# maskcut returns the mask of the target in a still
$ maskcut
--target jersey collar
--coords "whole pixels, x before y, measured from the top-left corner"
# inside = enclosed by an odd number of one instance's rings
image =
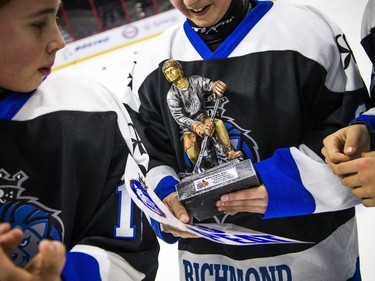
[[[215,51],[211,51],[207,45],[195,31],[187,20],[184,23],[184,30],[189,40],[193,46],[203,59],[212,59],[227,58],[249,32],[272,7],[273,3],[269,1],[255,1],[256,5],[246,16],[242,21],[235,29],[226,39]]]

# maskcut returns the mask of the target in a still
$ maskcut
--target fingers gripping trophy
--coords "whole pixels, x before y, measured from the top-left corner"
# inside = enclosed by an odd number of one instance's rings
[[[227,86],[222,80],[213,81],[208,78],[197,75],[186,76],[181,65],[178,61],[169,59],[163,65],[162,70],[164,75],[171,85],[167,95],[167,103],[172,116],[180,127],[182,132],[184,149],[189,159],[195,166],[191,175],[183,178],[181,183],[176,186],[180,200],[196,219],[202,220],[219,214],[214,204],[216,200],[223,194],[251,186],[260,185],[250,160],[243,160],[243,155],[241,151],[235,151],[231,145],[229,136],[223,121],[215,116],[218,108]],[[206,100],[206,93],[212,93],[215,103],[211,116],[208,115],[205,104]],[[217,161],[218,149],[214,148],[222,148],[224,156],[221,160],[222,164]],[[214,146],[208,145],[211,140]]]

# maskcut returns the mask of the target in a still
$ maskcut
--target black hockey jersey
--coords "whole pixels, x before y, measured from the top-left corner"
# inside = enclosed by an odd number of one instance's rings
[[[193,166],[185,155],[178,125],[171,115],[166,100],[170,84],[163,76],[162,65],[165,60],[174,59],[180,62],[186,75],[199,75],[214,80],[223,80],[228,86],[217,116],[225,122],[234,149],[242,151],[245,157],[252,160],[257,171],[269,194],[269,203],[264,217],[249,213],[240,213],[215,217],[206,222],[231,223],[259,231],[293,239],[312,242],[307,244],[244,246],[240,247],[218,244],[202,239],[180,239],[179,244],[180,279],[186,280],[360,280],[355,212],[352,206],[358,203],[319,156],[323,138],[343,126],[368,108],[369,100],[366,88],[361,78],[352,53],[343,33],[338,27],[314,8],[267,1],[252,1],[253,8],[231,35],[213,53],[193,30],[188,22],[172,27],[154,41],[154,47],[149,47],[138,59],[131,74],[131,88],[125,99],[150,157],[146,183],[162,198],[174,191],[178,172],[190,172]],[[161,231],[158,224],[154,222],[153,227],[160,237],[171,243],[179,240]],[[207,99],[207,109],[214,105]]]
[[[128,115],[123,106],[110,92],[100,85],[91,81],[82,82],[75,77],[53,74],[44,81],[40,88],[33,93],[25,94],[12,93],[0,102],[0,221],[10,222],[13,227],[20,227],[24,232],[24,240],[14,255],[14,262],[23,267],[36,253],[38,244],[41,239],[53,239],[63,241],[67,248],[67,260],[63,273],[64,280],[155,280],[159,247],[158,242],[145,216],[129,198],[123,181],[136,180],[142,175],[141,169],[131,170],[127,169],[127,162],[135,161],[140,167],[144,167],[146,159]]]

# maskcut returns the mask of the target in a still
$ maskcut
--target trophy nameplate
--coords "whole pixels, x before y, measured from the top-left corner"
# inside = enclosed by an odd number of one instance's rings
[[[235,159],[228,162],[206,170],[203,173],[193,174],[182,179],[180,183],[176,185],[176,188],[179,200],[184,206],[197,220],[201,221],[222,214],[215,205],[215,202],[220,199],[221,195],[247,188],[252,187],[259,186],[260,183],[250,159],[242,160]]]

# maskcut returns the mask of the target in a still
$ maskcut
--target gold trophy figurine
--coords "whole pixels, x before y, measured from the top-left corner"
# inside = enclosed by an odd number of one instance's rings
[[[162,70],[166,78],[172,85],[168,93],[167,102],[171,113],[175,120],[180,126],[182,131],[184,148],[191,162],[195,164],[193,174],[198,172],[198,168],[206,168],[214,166],[216,162],[209,164],[203,160],[203,156],[206,151],[209,138],[212,138],[223,149],[226,162],[243,156],[241,151],[234,151],[231,145],[229,136],[223,121],[219,118],[215,118],[216,112],[227,86],[223,81],[218,80],[214,82],[207,78],[197,75],[185,76],[181,64],[174,60],[167,60],[163,65]],[[215,106],[211,116],[207,116],[207,111],[205,105],[205,97],[207,92],[211,92],[215,101]]]
[[[254,170],[250,160],[243,160],[243,155],[241,151],[235,151],[231,145],[229,136],[223,121],[215,116],[227,86],[222,80],[213,81],[203,76],[196,75],[186,76],[180,63],[175,60],[167,60],[163,65],[162,70],[164,75],[171,85],[167,95],[167,103],[172,116],[180,127],[183,138],[183,145],[189,159],[195,165],[192,173],[182,179],[176,187],[180,201],[196,219],[201,220],[221,214],[214,205],[216,201],[223,194],[260,184]],[[215,102],[214,109],[209,117],[206,108],[206,95],[212,93]],[[219,154],[221,163],[217,161]]]

